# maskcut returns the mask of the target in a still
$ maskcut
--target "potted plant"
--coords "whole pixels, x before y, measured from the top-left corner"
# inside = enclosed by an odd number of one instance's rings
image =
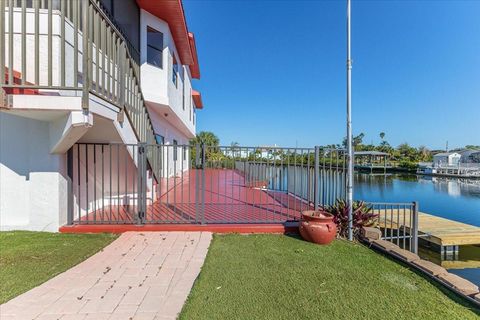
[[[372,208],[363,201],[354,201],[352,211],[352,229],[354,237],[358,237],[360,231],[362,227],[376,227],[378,223],[378,214],[372,213]],[[338,235],[345,238],[348,236],[348,211],[349,207],[345,200],[339,199],[333,205],[325,207],[324,210],[332,215],[333,215],[333,220],[337,227]]]
[[[333,215],[323,210],[315,211],[309,211],[311,210],[302,212],[302,220],[299,226],[299,230],[302,238],[310,242],[318,244],[329,244],[335,237],[337,233],[336,223],[333,221],[334,217]]]

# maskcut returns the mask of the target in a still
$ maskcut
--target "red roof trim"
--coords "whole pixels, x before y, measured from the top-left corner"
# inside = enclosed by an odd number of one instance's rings
[[[195,63],[186,22],[183,8],[181,0],[164,0],[160,1],[152,0],[136,0],[140,8],[145,10],[168,23],[171,32],[182,64],[187,65],[192,65]]]
[[[188,37],[189,35],[189,40],[191,51],[193,55],[193,59],[194,63],[189,66],[190,71],[192,78],[196,79],[200,79],[200,72],[196,47],[195,39],[193,33],[189,32]]]
[[[203,105],[200,92],[197,91],[192,89],[192,97],[194,102],[197,109],[203,109]]]

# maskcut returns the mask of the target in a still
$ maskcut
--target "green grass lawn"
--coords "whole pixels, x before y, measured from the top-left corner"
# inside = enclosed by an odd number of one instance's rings
[[[67,234],[39,232],[15,231],[13,232],[0,232],[0,303],[4,303],[14,297],[42,283],[75,265],[97,252],[115,239],[116,235],[106,234]]]
[[[362,245],[339,240],[335,241],[330,246],[317,246],[292,237],[276,235],[216,235],[212,243],[204,266],[179,319],[357,319],[479,319],[479,310],[466,302],[406,267]]]

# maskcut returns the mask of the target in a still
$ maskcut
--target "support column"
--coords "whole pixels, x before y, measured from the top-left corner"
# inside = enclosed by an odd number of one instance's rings
[[[90,64],[88,45],[89,39],[89,8],[90,4],[88,0],[80,2],[82,17],[82,54],[82,107],[84,111],[88,113],[89,103],[90,78],[89,73],[89,62]]]
[[[441,249],[441,254],[442,260],[455,260],[458,256],[459,250],[459,246],[457,245],[452,245],[448,246],[442,246]]]
[[[73,147],[71,147],[67,152],[67,225],[71,225],[73,224],[74,216],[74,207],[73,202],[74,204],[73,183]]]

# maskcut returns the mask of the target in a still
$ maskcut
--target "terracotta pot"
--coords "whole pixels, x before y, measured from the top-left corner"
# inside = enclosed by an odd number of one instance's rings
[[[318,244],[328,244],[333,241],[336,235],[337,231],[336,225],[333,221],[333,215],[323,211],[303,211],[302,214],[302,220],[299,226],[299,230],[302,237],[304,240]]]

